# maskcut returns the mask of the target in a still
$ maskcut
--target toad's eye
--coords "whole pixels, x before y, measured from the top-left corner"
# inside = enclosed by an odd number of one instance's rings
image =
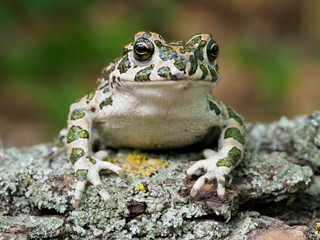
[[[207,46],[207,55],[210,62],[213,62],[217,57],[219,53],[219,48],[216,42],[212,39],[210,39]]]
[[[141,37],[143,38],[140,38],[135,41],[133,49],[134,55],[135,58],[140,61],[145,61],[149,60],[152,56],[154,52],[154,47],[153,43],[149,40],[145,38]]]

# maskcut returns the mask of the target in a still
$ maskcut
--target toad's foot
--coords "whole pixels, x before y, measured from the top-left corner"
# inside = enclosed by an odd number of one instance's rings
[[[108,155],[106,151],[99,151],[91,156],[82,159],[76,162],[75,166],[76,172],[77,182],[74,197],[73,207],[77,207],[79,204],[83,195],[87,181],[93,184],[100,195],[102,199],[108,202],[109,206],[113,208],[117,207],[117,205],[103,185],[100,178],[99,173],[100,170],[107,169],[112,171],[118,174],[121,178],[125,175],[123,169],[119,167],[112,163],[101,160],[107,157]]]
[[[217,166],[218,161],[221,159],[221,154],[209,149],[204,150],[204,155],[206,159],[200,160],[198,161],[190,167],[187,171],[187,175],[189,179],[190,179],[195,172],[202,169],[206,172],[204,175],[197,179],[197,180],[193,186],[190,195],[192,196],[190,197],[195,197],[202,186],[215,178],[217,179],[217,193],[218,195],[222,200],[225,196],[225,176],[227,176],[231,171],[232,170],[228,167],[222,166]]]

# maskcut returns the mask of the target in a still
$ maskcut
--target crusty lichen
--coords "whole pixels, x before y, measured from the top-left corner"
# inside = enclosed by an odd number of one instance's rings
[[[278,121],[268,124],[255,123],[247,125],[248,132],[247,137],[247,143],[251,151],[259,152],[264,151],[277,151],[286,152],[296,159],[303,160],[309,163],[320,171],[320,111],[316,111],[308,116],[301,116],[291,120],[285,117],[283,117]]]
[[[297,194],[307,188],[312,182],[313,173],[309,166],[301,166],[297,164],[301,159],[305,161],[310,160],[310,164],[315,168],[319,166],[315,158],[309,154],[320,154],[319,145],[319,134],[320,113],[316,112],[308,118],[302,117],[292,120],[282,119],[269,125],[257,124],[249,124],[247,137],[248,141],[244,159],[232,173],[227,190],[227,199],[223,201],[217,197],[215,181],[205,186],[209,193],[199,191],[204,197],[190,199],[189,192],[193,180],[186,180],[185,170],[201,157],[199,153],[179,154],[166,154],[144,153],[121,149],[118,153],[110,155],[110,160],[115,162],[125,169],[126,177],[122,179],[115,174],[106,171],[101,173],[103,183],[118,204],[118,208],[110,209],[106,203],[102,201],[94,187],[89,184],[78,209],[73,209],[70,202],[74,189],[74,174],[65,153],[52,161],[43,158],[47,151],[46,144],[24,149],[13,148],[4,150],[3,157],[0,161],[0,235],[17,237],[21,233],[12,232],[12,229],[22,229],[34,238],[67,237],[74,239],[95,238],[122,239],[154,239],[158,238],[173,239],[245,239],[256,226],[263,224],[270,224],[276,220],[265,220],[257,213],[237,213],[239,206],[249,200],[277,201],[294,196],[302,202],[305,200],[311,202],[319,198],[319,182],[317,176],[311,188],[301,195]],[[303,211],[317,211],[320,204],[304,204]],[[233,215],[229,222],[221,222],[220,217],[228,219]],[[29,225],[17,219],[26,219]]]
[[[143,153],[139,151],[135,151],[132,153],[130,153],[126,155],[119,155],[118,154],[116,158],[108,158],[107,161],[109,161],[119,166],[125,171],[127,176],[130,176],[135,178],[139,177],[143,177],[152,175],[159,168],[164,168],[169,166],[168,162],[167,162],[162,159],[155,158],[151,154],[145,153]]]
[[[249,198],[259,198],[265,196],[271,197],[272,196],[278,201],[288,197],[292,193],[300,189],[305,189],[310,185],[313,174],[312,170],[307,166],[302,167],[298,165],[294,164],[289,161],[290,157],[284,152],[272,152],[274,153],[246,154],[242,162],[239,167],[235,169],[234,175],[237,179],[238,176],[247,176],[251,178],[251,180],[248,184],[244,184],[240,187],[247,189],[252,188],[256,190],[250,191]]]
[[[21,239],[34,239],[55,238],[62,237],[66,231],[66,230],[70,231],[70,225],[64,223],[64,219],[59,218],[54,216],[41,216],[19,215],[14,217],[4,216],[0,216],[0,238],[2,234],[7,237],[9,237],[4,234],[9,233],[15,233],[14,238],[4,238],[7,239],[19,239],[21,236]]]

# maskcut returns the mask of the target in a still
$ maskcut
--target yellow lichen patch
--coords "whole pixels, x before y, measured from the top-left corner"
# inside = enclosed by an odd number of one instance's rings
[[[320,223],[316,223],[316,228],[317,232],[316,230],[315,235],[320,237]]]
[[[136,151],[132,154],[129,154],[125,157],[116,157],[116,159],[112,159],[108,158],[107,161],[109,161],[117,165],[123,169],[126,173],[129,176],[136,177],[136,178],[148,176],[152,175],[158,168],[162,168],[167,167],[169,166],[168,162],[165,161],[161,159],[151,158],[153,157],[148,154],[139,152],[140,151]]]
[[[136,190],[139,191],[141,191],[146,192],[146,191],[145,187],[141,184],[140,184],[136,186]]]

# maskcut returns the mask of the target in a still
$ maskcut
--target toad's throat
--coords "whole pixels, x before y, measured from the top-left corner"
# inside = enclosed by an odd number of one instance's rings
[[[120,94],[124,94],[129,97],[130,96],[138,101],[140,99],[142,104],[146,103],[147,100],[151,103],[158,100],[162,102],[166,102],[170,104],[177,104],[181,101],[186,101],[185,104],[190,100],[194,101],[195,98],[202,98],[211,92],[215,85],[211,82],[202,81],[182,80],[177,81],[171,80],[173,81],[163,81],[137,82],[125,81],[118,89]]]

